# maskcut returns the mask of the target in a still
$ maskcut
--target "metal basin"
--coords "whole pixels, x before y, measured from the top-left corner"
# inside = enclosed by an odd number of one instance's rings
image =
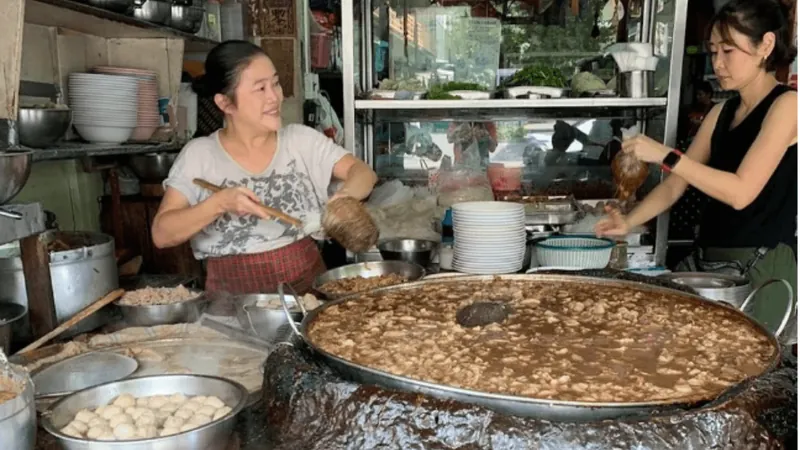
[[[292,332],[285,313],[281,306],[274,308],[261,307],[257,306],[257,302],[264,302],[280,298],[279,294],[248,294],[233,297],[233,301],[236,306],[236,313],[238,321],[244,329],[269,342],[284,342],[290,340]],[[291,295],[284,296],[290,309],[297,309],[297,301],[295,296]],[[298,308],[296,312],[292,311],[291,315],[293,320],[298,323],[302,320],[302,314]]]
[[[170,27],[187,33],[194,34],[198,32],[201,28],[205,12],[204,7],[177,5],[172,5],[171,10]]]
[[[29,147],[40,148],[48,147],[63,138],[72,123],[72,111],[67,109],[19,108],[17,122],[20,143],[25,146]]]
[[[6,204],[18,194],[27,181],[30,174],[32,158],[32,151],[0,151],[0,205]]]
[[[128,158],[127,164],[139,178],[148,180],[163,180],[168,176],[169,171],[178,155],[177,153],[147,153],[149,154],[135,155]]]
[[[425,274],[425,269],[419,265],[402,261],[382,261],[378,262],[367,262],[355,264],[351,264],[327,271],[316,278],[312,286],[313,289],[331,300],[344,297],[355,294],[355,292],[346,294],[338,295],[327,292],[320,287],[328,282],[338,280],[357,277],[366,278],[376,277],[384,275],[397,274],[406,277],[409,282],[421,279]]]
[[[58,401],[43,415],[42,424],[46,431],[55,437],[64,450],[106,450],[110,449],[127,450],[223,450],[227,447],[235,422],[235,417],[246,406],[248,391],[240,384],[220,377],[197,375],[161,375],[128,379],[104,384],[77,392]],[[127,393],[136,397],[182,393],[189,396],[201,395],[218,397],[227,405],[232,408],[232,412],[224,418],[196,429],[165,437],[120,441],[97,441],[70,437],[60,432],[74,417],[77,412],[84,408],[92,409],[102,404],[107,404],[122,393]]]
[[[89,352],[75,357],[66,359],[36,371],[32,376],[35,386],[35,395],[37,399],[48,397],[60,397],[90,387],[125,378],[134,373],[138,367],[138,361],[134,358],[112,352]]]
[[[378,248],[383,259],[389,261],[404,261],[426,267],[430,266],[434,252],[438,247],[438,243],[434,241],[414,239],[390,239],[382,242],[378,244]]]
[[[15,398],[0,404],[0,449],[27,450],[34,450],[36,441],[36,430],[37,430],[33,383],[27,373],[22,367],[5,364],[5,355],[0,355],[0,377],[10,378],[13,382],[24,385],[22,392]]]
[[[205,310],[209,303],[209,299],[198,291],[198,296],[194,299],[170,304],[137,306],[125,305],[117,305],[124,319],[129,325],[140,326],[150,326],[180,323],[191,323],[197,321]]]
[[[676,272],[662,275],[660,277],[691,288],[699,295],[712,300],[724,302],[739,308],[753,289],[746,278],[722,274],[695,272]]]
[[[143,4],[136,6],[134,10],[134,17],[152,23],[165,25],[169,24],[171,16],[171,9],[172,3],[168,1],[152,0],[145,0]]]
[[[6,354],[10,354],[10,348],[12,340],[12,330],[18,327],[16,323],[25,317],[27,313],[27,307],[13,303],[4,302],[0,302],[0,351]]]

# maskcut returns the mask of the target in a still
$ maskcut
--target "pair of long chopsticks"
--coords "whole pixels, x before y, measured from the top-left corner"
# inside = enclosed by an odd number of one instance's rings
[[[259,203],[258,206],[269,216],[280,220],[296,227],[302,227],[303,224],[301,220],[288,215],[281,211],[271,207]],[[221,191],[221,187],[199,178],[193,180],[194,184],[215,193]]]

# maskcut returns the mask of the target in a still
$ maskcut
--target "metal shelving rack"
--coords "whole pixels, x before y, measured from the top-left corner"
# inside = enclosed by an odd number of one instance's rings
[[[476,119],[489,117],[499,119],[526,117],[530,119],[561,112],[588,114],[605,114],[609,111],[635,110],[637,117],[647,117],[649,112],[659,113],[664,119],[663,142],[670,147],[676,144],[688,0],[674,0],[674,14],[671,21],[668,89],[666,97],[648,98],[574,98],[527,100],[358,100],[356,92],[368,91],[373,84],[372,57],[372,0],[362,0],[357,4],[352,0],[342,0],[342,55],[345,147],[355,155],[370,164],[374,164],[373,151],[373,126],[370,121],[357,122],[357,115],[391,114],[393,119],[403,118],[409,120],[416,118],[425,120],[454,118],[468,114]],[[639,38],[639,42],[654,42],[657,8],[663,7],[663,0],[643,0]],[[654,252],[657,265],[663,265],[666,259],[669,213],[665,212],[657,218]],[[356,33],[359,34],[361,44],[356,55]],[[647,129],[647,119],[640,121],[640,129]],[[361,27],[356,28],[356,16]],[[356,66],[356,57],[360,63]]]

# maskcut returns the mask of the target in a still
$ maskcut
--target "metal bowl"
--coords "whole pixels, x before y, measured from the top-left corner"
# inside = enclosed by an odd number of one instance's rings
[[[15,326],[15,323],[27,315],[27,307],[18,304],[5,302],[0,302],[0,349],[4,354],[9,354],[12,337],[12,330]]]
[[[21,393],[13,398],[0,404],[0,449],[27,450],[34,450],[36,441],[37,427],[37,418],[34,399],[34,386],[27,372],[23,367],[7,364],[4,356],[0,356],[0,377],[10,379],[13,383],[24,386]]]
[[[389,261],[403,261],[419,265],[423,267],[427,267],[431,264],[433,252],[438,248],[438,243],[434,241],[414,239],[390,239],[382,242],[378,244],[378,248],[383,259]]]
[[[267,301],[280,298],[279,294],[248,294],[233,297],[233,301],[236,306],[236,313],[238,321],[244,329],[269,342],[285,342],[291,338],[292,332],[285,313],[281,305],[276,308],[258,307],[257,303],[261,301]],[[293,320],[298,323],[302,320],[302,314],[300,310],[294,311],[297,306],[296,296],[291,295],[284,296],[288,306],[292,309],[291,315]]]
[[[28,147],[41,148],[48,147],[64,137],[72,122],[72,110],[66,109],[19,108],[17,121],[20,144]]]
[[[133,13],[136,18],[152,23],[165,25],[169,24],[171,17],[171,9],[172,3],[168,1],[154,0],[145,0],[141,6],[136,6]]]
[[[205,12],[205,8],[196,6],[173,5],[171,8],[171,16],[169,26],[181,31],[192,34],[197,33],[201,28]]]
[[[169,171],[178,155],[177,153],[147,153],[149,154],[133,155],[128,158],[127,164],[139,178],[149,180],[162,180],[168,176]]]
[[[357,277],[368,278],[392,274],[397,274],[406,277],[409,282],[421,279],[426,273],[424,268],[416,264],[402,261],[379,261],[375,262],[366,262],[355,264],[351,264],[330,270],[318,276],[314,281],[312,288],[330,300],[341,298],[358,293],[354,292],[338,295],[324,291],[321,286],[328,282],[338,280]]]
[[[17,195],[27,181],[30,174],[32,155],[32,151],[0,151],[0,205],[7,203]]]
[[[235,417],[244,407],[247,401],[248,392],[241,384],[219,377],[200,375],[161,375],[135,378],[103,384],[74,393],[54,403],[43,416],[42,424],[46,431],[55,437],[64,450],[102,450],[113,449],[136,450],[201,450],[226,448],[235,424]],[[60,432],[74,417],[76,413],[82,409],[93,409],[102,404],[107,404],[122,393],[127,393],[136,397],[174,394],[216,396],[232,408],[232,412],[223,418],[196,429],[165,437],[120,441],[98,441],[71,437]]]
[[[116,304],[121,312],[124,319],[129,325],[142,326],[150,326],[180,323],[191,323],[197,321],[208,306],[209,300],[204,294],[198,293],[197,297],[193,299],[175,303],[159,305],[147,305],[137,306]]]
[[[115,12],[122,14],[130,15],[133,9],[135,3],[134,0],[83,0],[87,3],[93,6]]]

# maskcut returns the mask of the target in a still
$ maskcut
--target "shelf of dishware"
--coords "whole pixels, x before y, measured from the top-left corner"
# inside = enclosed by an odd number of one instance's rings
[[[412,110],[463,109],[544,109],[567,108],[647,108],[666,107],[668,99],[660,97],[647,98],[586,97],[588,98],[516,99],[459,100],[355,100],[355,110],[397,110],[401,109]]]
[[[71,0],[26,0],[25,22],[38,25],[56,27],[107,38],[181,38],[186,40],[186,51],[206,51],[219,43],[212,40],[181,31],[167,26],[153,23],[83,3]]]
[[[177,143],[153,143],[109,144],[88,143],[80,142],[64,142],[56,144],[52,147],[40,149],[27,149],[33,151],[33,161],[65,160],[85,157],[110,156],[125,156],[130,155],[152,153],[176,151],[180,150],[181,145]]]

